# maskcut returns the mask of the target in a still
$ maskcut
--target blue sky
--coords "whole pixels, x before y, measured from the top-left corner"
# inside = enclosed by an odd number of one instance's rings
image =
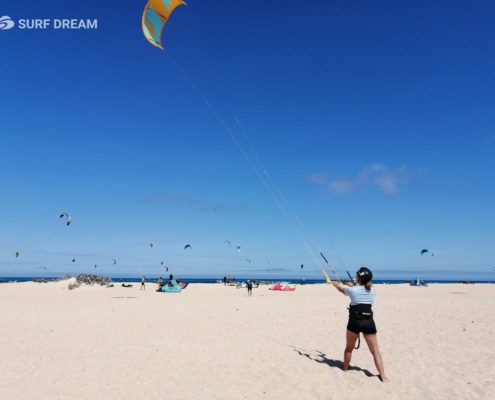
[[[425,277],[435,279],[492,279],[495,265],[495,45],[495,5],[489,1],[460,2],[312,1],[190,1],[174,10],[161,35],[165,53],[147,42],[140,24],[146,1],[51,1],[47,3],[30,1],[3,3],[0,12],[17,23],[13,29],[0,31],[0,119],[0,276],[60,275],[69,272],[118,276],[163,275],[162,260],[176,276],[287,278],[322,278],[319,247],[340,275],[347,275],[329,240],[350,272],[365,265],[380,279]],[[98,19],[96,30],[40,29],[19,29],[19,19],[65,19]],[[276,197],[319,262],[319,266],[219,120],[225,124]],[[263,166],[298,217],[301,227],[264,172]],[[74,220],[68,228],[58,215],[68,212]],[[438,255],[419,256],[424,247]]]

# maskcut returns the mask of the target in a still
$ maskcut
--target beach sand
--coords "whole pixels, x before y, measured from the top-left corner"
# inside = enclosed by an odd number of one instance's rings
[[[43,284],[30,282],[0,285],[1,322],[0,329],[0,399],[9,399],[361,399],[464,399],[493,398],[495,379],[493,374],[495,317],[495,285],[432,284],[428,287],[411,287],[407,285],[374,285],[377,293],[374,308],[379,344],[390,383],[382,384],[364,339],[360,349],[354,351],[350,369],[346,374],[341,370],[349,299],[327,285],[298,285],[295,292],[271,292],[266,285],[253,290],[253,297],[247,297],[247,290],[215,284],[191,284],[181,293],[156,293],[156,285],[148,283],[144,292],[137,283],[131,288],[80,287],[69,292],[66,281]]]

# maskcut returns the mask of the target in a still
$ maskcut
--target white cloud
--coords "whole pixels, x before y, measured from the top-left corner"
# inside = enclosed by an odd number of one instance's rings
[[[309,181],[323,187],[327,194],[337,194],[350,193],[358,191],[366,191],[374,188],[389,196],[393,196],[400,193],[400,186],[408,182],[410,174],[404,166],[399,168],[391,169],[380,163],[374,163],[364,168],[353,177],[347,176],[341,176],[332,178],[326,173],[320,173],[312,175],[308,178]]]

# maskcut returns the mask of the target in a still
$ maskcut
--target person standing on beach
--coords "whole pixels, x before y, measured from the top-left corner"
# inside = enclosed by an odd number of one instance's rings
[[[372,307],[375,297],[375,291],[372,287],[371,281],[373,274],[368,268],[362,267],[357,271],[356,278],[357,285],[355,288],[350,281],[347,288],[345,288],[337,282],[332,282],[333,286],[339,291],[345,295],[350,297],[349,318],[346,337],[346,347],[344,353],[343,371],[347,372],[352,356],[352,352],[355,348],[355,344],[362,332],[370,351],[372,354],[382,382],[389,382],[385,375],[382,358],[379,350],[376,336],[377,332],[376,326],[373,317]]]
[[[224,282],[224,286],[226,286],[227,277],[225,275],[223,280]]]
[[[145,276],[143,276],[141,282],[141,289],[139,290],[143,290],[143,287],[145,291]]]
[[[249,280],[248,280],[246,285],[248,292],[248,296],[251,296],[252,294],[252,282]]]

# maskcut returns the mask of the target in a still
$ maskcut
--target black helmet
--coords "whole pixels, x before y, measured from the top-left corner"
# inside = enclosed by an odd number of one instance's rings
[[[357,275],[361,284],[365,284],[371,281],[373,277],[373,275],[372,273],[369,269],[365,267],[361,267],[357,272]]]

